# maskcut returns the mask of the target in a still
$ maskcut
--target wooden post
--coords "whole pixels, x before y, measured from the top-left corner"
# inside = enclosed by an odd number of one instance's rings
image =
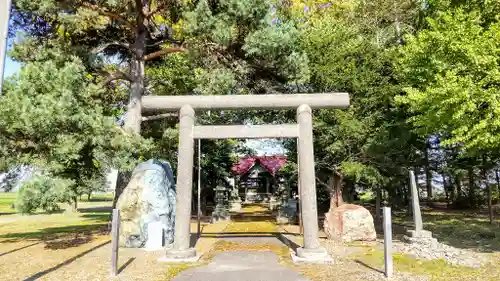
[[[393,268],[392,245],[392,234],[391,211],[391,207],[383,207],[383,219],[384,241],[384,254],[385,274],[387,278],[392,277],[393,273]]]
[[[198,178],[197,180],[198,184],[197,203],[197,227],[198,239],[201,235],[201,204],[200,206],[201,198],[201,139],[198,139]]]
[[[116,276],[118,273],[118,259],[119,237],[120,217],[120,213],[119,209],[113,209],[112,222],[112,228],[111,232],[112,238],[112,250],[111,271],[111,276]]]

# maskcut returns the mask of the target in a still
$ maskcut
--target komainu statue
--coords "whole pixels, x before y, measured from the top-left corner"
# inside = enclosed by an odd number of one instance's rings
[[[152,222],[160,222],[163,229],[164,246],[171,244],[174,238],[175,215],[176,195],[175,184],[172,170],[168,162],[152,159],[138,165],[134,170],[130,181],[119,198],[117,203],[117,207],[120,211],[120,246],[124,247],[137,248],[144,247],[148,239],[148,224]]]

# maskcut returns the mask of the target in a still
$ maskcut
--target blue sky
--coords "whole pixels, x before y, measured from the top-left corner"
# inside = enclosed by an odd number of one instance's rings
[[[4,73],[4,77],[6,78],[14,74],[19,71],[20,67],[20,64],[14,61],[10,58],[7,55],[5,62]]]

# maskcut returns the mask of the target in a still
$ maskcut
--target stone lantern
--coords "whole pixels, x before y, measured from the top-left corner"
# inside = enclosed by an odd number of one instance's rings
[[[212,214],[212,223],[214,223],[220,221],[225,221],[230,220],[229,207],[229,191],[226,187],[222,186],[217,186],[215,190],[215,201],[216,205],[214,210]]]

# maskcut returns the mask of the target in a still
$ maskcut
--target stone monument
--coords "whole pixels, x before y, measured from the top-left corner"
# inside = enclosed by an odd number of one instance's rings
[[[121,215],[120,222],[120,243],[121,247],[139,248],[147,246],[150,249],[163,247],[173,243],[175,222],[176,192],[172,170],[169,163],[155,159],[151,159],[138,165],[133,172],[131,179],[118,200],[116,208],[120,210]]]
[[[370,212],[365,208],[361,206],[352,204],[344,204],[329,210],[329,212],[325,214],[324,227],[325,234],[327,235],[328,239],[344,242],[361,241],[372,241],[376,240],[376,233],[373,218]]]
[[[412,210],[415,230],[409,230],[405,236],[403,237],[403,241],[412,244],[420,244],[428,246],[432,248],[436,248],[438,244],[438,240],[432,237],[432,232],[423,229],[423,225],[420,207],[419,200],[419,195],[416,182],[415,176],[413,171],[410,171],[409,174],[410,180],[411,196],[412,202],[411,200]]]

